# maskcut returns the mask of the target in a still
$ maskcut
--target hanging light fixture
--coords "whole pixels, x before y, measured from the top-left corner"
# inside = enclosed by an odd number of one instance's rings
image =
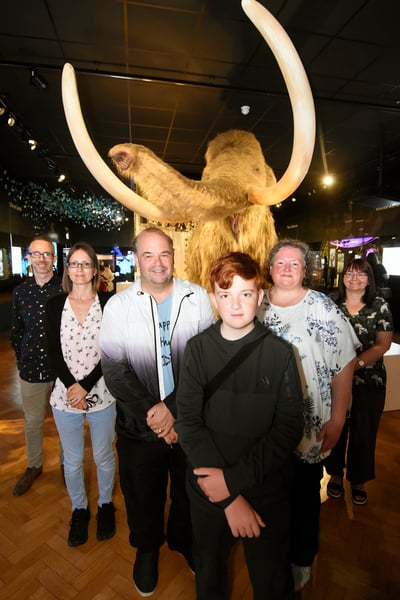
[[[40,89],[44,90],[48,87],[48,83],[47,82],[37,71],[36,67],[32,66],[30,70],[31,74],[31,84],[39,88]]]

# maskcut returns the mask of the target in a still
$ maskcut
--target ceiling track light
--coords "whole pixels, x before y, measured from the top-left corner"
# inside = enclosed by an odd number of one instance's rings
[[[45,161],[47,164],[49,170],[56,170],[56,166],[55,161],[51,158],[47,156],[45,159]]]
[[[47,82],[37,71],[36,67],[31,67],[30,71],[31,73],[31,84],[39,88],[40,89],[44,90],[48,87],[48,83]]]
[[[7,122],[8,126],[13,129],[13,132],[19,134],[22,142],[28,146],[31,151],[37,150],[38,157],[45,162],[49,170],[54,172],[54,176],[59,183],[63,182],[67,179],[66,175],[58,170],[55,160],[49,155],[47,148],[44,147],[35,139],[30,131],[20,119],[16,117],[14,113],[3,98],[4,97],[0,97],[0,117],[5,114],[4,126]]]

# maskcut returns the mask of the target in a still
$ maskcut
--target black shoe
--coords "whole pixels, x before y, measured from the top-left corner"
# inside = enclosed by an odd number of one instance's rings
[[[97,532],[96,534],[97,540],[102,541],[113,537],[116,531],[115,522],[115,509],[112,502],[100,505],[98,508],[97,519]]]
[[[42,472],[42,466],[38,467],[28,467],[25,472],[22,476],[18,481],[14,488],[13,495],[18,496],[22,495],[29,490],[32,485],[34,481]]]
[[[88,508],[84,509],[75,509],[72,514],[68,539],[68,545],[73,547],[84,544],[88,538],[88,525],[90,518],[90,513]]]
[[[331,480],[331,481],[328,482],[327,487],[327,494],[329,497],[337,499],[340,498],[343,492],[343,483],[338,483]]]
[[[136,590],[141,596],[146,597],[151,596],[154,592],[158,582],[158,566],[159,550],[145,551],[138,549],[136,554],[136,558],[133,570],[133,579]]]
[[[352,496],[352,500],[353,504],[358,505],[364,505],[366,504],[368,499],[367,492],[363,489],[359,489],[355,487],[352,487],[351,490]]]

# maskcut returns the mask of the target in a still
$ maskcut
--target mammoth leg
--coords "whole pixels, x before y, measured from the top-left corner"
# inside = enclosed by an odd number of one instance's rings
[[[264,270],[270,251],[277,241],[277,236],[274,223],[273,215],[268,207],[253,205],[240,213],[240,217],[237,236],[239,250],[252,256],[260,265]]]
[[[277,240],[273,217],[268,207],[253,205],[246,209],[236,216],[235,225],[235,232],[232,231],[230,218],[220,221],[200,224],[194,231],[188,247],[187,256],[187,271],[189,279],[198,283],[210,291],[209,276],[210,266],[215,259],[229,252],[238,251],[249,253],[260,265],[264,269],[270,251]]]
[[[186,259],[188,278],[193,281],[198,283],[210,291],[209,276],[210,264],[218,257],[232,251],[239,250],[230,226],[229,218],[224,220],[201,223],[194,230],[188,246]]]

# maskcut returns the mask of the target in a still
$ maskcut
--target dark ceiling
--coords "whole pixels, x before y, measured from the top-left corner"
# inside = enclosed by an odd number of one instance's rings
[[[97,185],[77,154],[65,122],[60,91],[61,68],[66,61],[72,63],[77,72],[78,87],[89,132],[102,157],[116,143],[131,141],[143,144],[186,175],[200,178],[206,145],[217,133],[233,128],[251,130],[261,142],[266,158],[278,177],[284,173],[291,153],[292,119],[286,89],[273,56],[256,29],[243,13],[239,0],[2,0],[0,30],[0,98],[39,145],[35,151],[30,151],[17,126],[7,127],[5,113],[0,119],[0,164],[20,179],[45,179],[54,181],[57,171],[67,174],[67,185],[96,192]],[[316,105],[317,133],[314,156],[309,173],[297,192],[300,198],[321,189],[321,177],[326,169],[336,177],[338,194],[364,203],[368,195],[400,199],[400,55],[399,28],[400,6],[399,0],[261,0],[286,29],[302,59],[311,84]],[[45,89],[31,84],[31,66],[46,83]],[[241,105],[250,105],[249,115],[241,115]]]

